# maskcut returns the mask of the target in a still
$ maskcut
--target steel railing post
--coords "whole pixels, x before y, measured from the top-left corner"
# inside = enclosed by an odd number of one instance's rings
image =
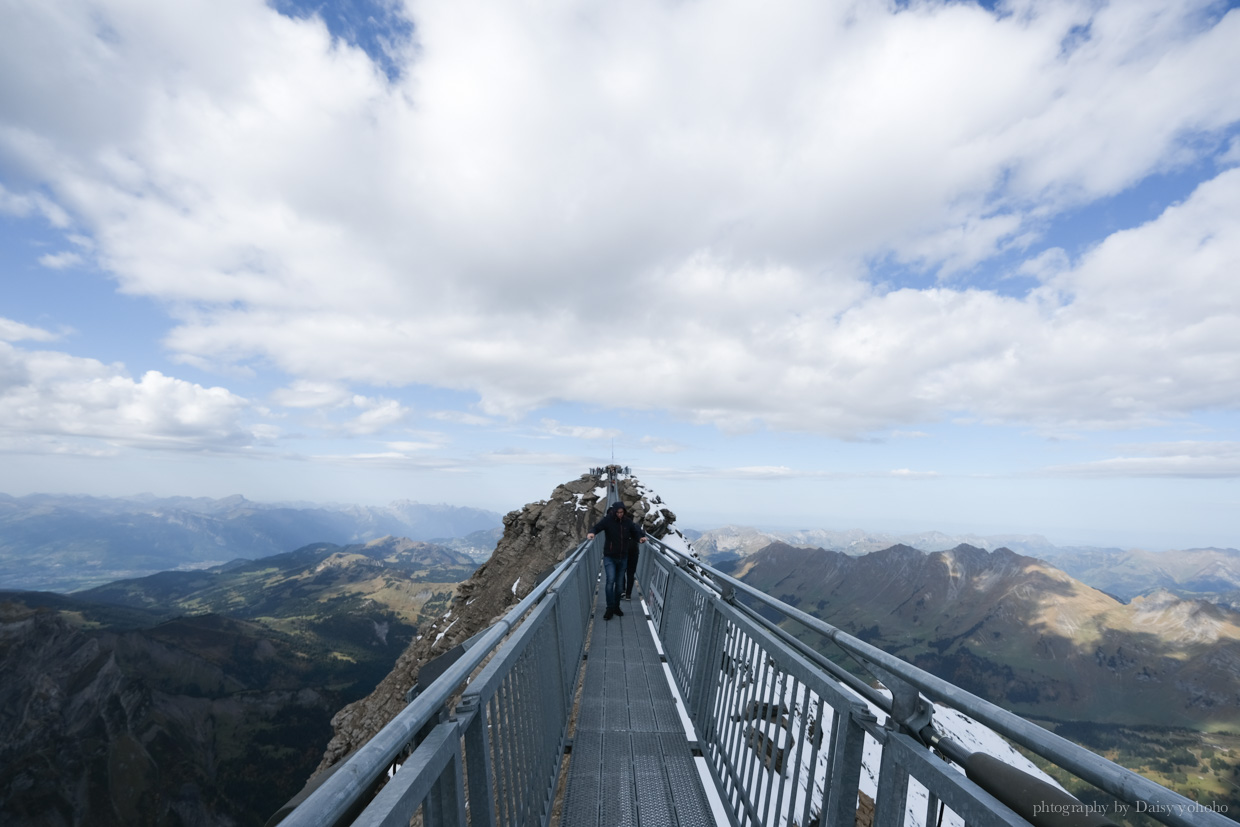
[[[831,731],[831,775],[828,788],[825,792],[823,805],[824,827],[852,827],[856,820],[856,804],[863,758],[865,731],[859,722],[863,720],[876,723],[876,718],[862,704],[857,704],[850,714],[842,711],[839,715],[838,731]]]
[[[466,827],[464,780],[459,739],[457,739],[450,759],[433,785],[424,805],[425,823],[426,827]]]
[[[903,827],[905,820],[905,813],[909,779],[908,770],[897,757],[897,750],[893,748],[883,748],[882,757],[876,794],[873,827]],[[891,732],[888,736],[886,746],[891,747],[894,739],[905,737]]]
[[[717,632],[722,622],[713,600],[703,594],[703,608],[693,672],[692,690],[686,702],[689,706],[691,719],[701,739],[709,715],[718,678],[721,672],[722,654],[722,636]]]
[[[465,755],[472,827],[496,827],[489,729],[488,713],[485,706],[480,705],[476,696],[465,699],[458,709],[462,711],[474,711],[473,716],[464,732]]]

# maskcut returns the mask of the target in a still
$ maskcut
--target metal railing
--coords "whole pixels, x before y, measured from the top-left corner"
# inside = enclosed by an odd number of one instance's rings
[[[283,827],[408,826],[420,809],[424,824],[449,827],[547,824],[564,748],[600,564],[600,540],[579,544],[558,567],[500,621],[477,637],[476,642],[377,734],[278,823]],[[448,705],[467,681],[459,703],[451,713]]]
[[[739,581],[656,540],[640,560],[638,576],[672,674],[697,733],[700,748],[733,825],[853,827],[864,773],[874,793],[874,827],[945,824],[1078,826],[1110,823],[1100,806],[1079,801],[1054,784],[1024,772],[976,747],[977,743],[940,730],[946,717],[962,727],[958,712],[1107,793],[1130,812],[1143,813],[1169,826],[1236,827],[1231,819],[1144,778]],[[767,618],[775,612],[820,635],[862,665],[889,691],[885,693],[845,670]]]
[[[651,538],[639,560],[638,577],[658,637],[731,827],[854,827],[865,787],[873,790],[873,826],[1084,827],[1109,823],[1103,814],[1054,785],[1015,768],[957,732],[965,716],[1084,780],[1135,810],[1173,827],[1234,827],[1234,821],[1123,768]],[[472,645],[390,723],[284,819],[281,827],[408,826],[419,812],[426,827],[486,827],[549,824],[601,561],[601,538],[578,545],[540,585]],[[816,633],[866,667],[887,692],[850,673],[769,619],[774,611]],[[467,681],[458,705],[448,707]]]

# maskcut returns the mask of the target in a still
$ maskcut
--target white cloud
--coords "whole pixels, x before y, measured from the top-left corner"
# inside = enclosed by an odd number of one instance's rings
[[[1115,457],[1091,462],[1048,468],[1042,473],[1059,476],[1117,477],[1240,478],[1240,442],[1206,442],[1186,441],[1184,442],[1131,446],[1131,452],[1145,455]]]
[[[387,399],[373,399],[356,395],[353,400],[354,407],[361,408],[362,412],[345,424],[345,429],[353,434],[368,435],[380,432],[405,419],[410,413],[409,409],[395,400]]]
[[[396,400],[370,397],[351,393],[343,383],[307,380],[296,380],[286,387],[277,389],[269,395],[273,404],[287,408],[312,410],[320,415],[315,419],[316,427],[326,432],[339,430],[356,435],[372,435],[385,430],[407,418],[411,413],[410,409]],[[329,418],[328,414],[340,410],[361,412],[342,422]]]
[[[404,450],[390,450],[382,452],[361,453],[342,455],[317,455],[308,458],[313,462],[356,467],[392,469],[401,471],[420,470],[438,473],[460,473],[474,469],[456,459],[442,456],[418,456]]]
[[[705,480],[778,481],[816,478],[821,479],[845,479],[872,475],[867,473],[860,474],[798,469],[786,466],[754,466],[710,467],[698,466],[694,467],[650,468],[650,476],[665,479]]]
[[[1240,165],[1240,137],[1236,137],[1231,139],[1225,152],[1220,154],[1215,161],[1221,165],[1233,166]]]
[[[622,435],[620,430],[585,426],[572,426],[564,424],[552,419],[544,418],[540,423],[543,431],[553,436],[587,440],[602,440],[613,439]]]
[[[50,269],[63,269],[80,265],[84,261],[80,254],[70,251],[61,251],[63,252],[52,254],[47,254],[40,256],[38,260],[41,265]]]
[[[727,474],[736,477],[754,479],[780,479],[799,476],[803,476],[803,472],[797,472],[790,468],[782,466],[747,466],[728,469]]]
[[[581,469],[590,465],[590,460],[584,456],[545,452],[533,452],[515,449],[507,449],[487,452],[479,456],[478,460],[485,466],[511,465],[524,466],[546,466],[570,469]]]
[[[1032,250],[1023,271],[1044,284],[1027,298],[953,286],[876,288],[867,268],[874,261],[908,262],[951,278],[1000,251],[1025,250],[1055,216],[1195,159],[1196,143],[1240,121],[1240,10],[1208,23],[1208,2],[1032,2],[1003,17],[966,3],[870,4],[623,4],[540,8],[480,2],[412,6],[417,44],[403,55],[405,73],[393,84],[359,51],[331,40],[320,22],[285,19],[260,0],[176,4],[69,1],[10,10],[0,28],[0,158],[54,198],[0,191],[0,208],[11,214],[73,215],[124,290],[165,301],[178,321],[165,343],[190,365],[268,364],[296,378],[272,400],[289,408],[342,406],[346,387],[420,385],[478,394],[478,414],[435,414],[478,425],[557,401],[661,409],[732,431],[762,426],[852,437],[962,413],[988,421],[1071,427],[1117,427],[1160,420],[1188,410],[1240,407],[1239,172],[1224,172],[1154,222],[1113,236],[1074,263],[1062,252]],[[376,434],[409,416],[400,402],[380,399],[340,428]],[[1065,50],[1070,32],[1090,33]]]
[[[657,454],[670,454],[679,453],[686,450],[686,446],[674,441],[660,437],[646,436],[639,441],[641,445]]]
[[[272,404],[293,408],[312,408],[335,407],[348,403],[352,399],[352,395],[344,385],[334,382],[319,382],[307,380],[296,380],[287,387],[276,389],[271,395]]]
[[[1046,282],[1070,269],[1071,263],[1067,253],[1061,248],[1056,247],[1045,250],[1034,257],[1026,260],[1019,266],[1017,272],[1022,275],[1032,276],[1042,282]]]
[[[27,450],[33,445],[56,451],[107,452],[107,446],[128,446],[156,449],[204,451],[235,451],[254,444],[257,435],[241,421],[249,403],[221,387],[205,387],[149,370],[137,381],[126,375],[121,367],[50,351],[25,351],[0,342],[0,445],[5,450]],[[64,447],[77,443],[77,450]]]
[[[434,411],[427,414],[428,418],[452,423],[469,425],[474,426],[483,426],[495,424],[495,419],[461,411],[450,411]]]
[[[52,226],[63,229],[69,226],[70,220],[66,211],[41,193],[18,194],[10,190],[0,183],[0,214],[24,218],[36,215],[42,216]]]
[[[36,341],[53,341],[61,337],[58,334],[36,327],[5,318],[0,317],[0,341],[9,342],[25,340]]]
[[[442,448],[446,440],[440,438],[421,442],[405,441],[397,441],[385,443],[394,452],[404,455]]]

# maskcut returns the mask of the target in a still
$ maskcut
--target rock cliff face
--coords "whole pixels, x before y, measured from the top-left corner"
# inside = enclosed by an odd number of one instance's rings
[[[334,765],[372,737],[406,705],[406,692],[417,683],[420,667],[491,625],[532,590],[539,580],[584,539],[591,526],[604,514],[606,500],[605,480],[587,473],[580,478],[557,487],[548,500],[532,503],[503,517],[504,533],[490,559],[469,579],[458,586],[449,611],[423,631],[399,658],[394,669],[369,696],[345,707],[331,720],[335,733],[324,754],[319,771]],[[661,538],[674,531],[675,514],[663,507],[661,500],[631,478],[620,479],[620,498],[649,534]]]

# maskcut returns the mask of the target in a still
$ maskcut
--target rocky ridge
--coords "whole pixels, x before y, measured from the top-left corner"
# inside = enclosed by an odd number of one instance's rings
[[[606,490],[604,478],[588,473],[557,487],[547,500],[531,503],[503,517],[504,533],[489,560],[458,587],[447,613],[423,629],[421,635],[401,655],[392,671],[369,696],[342,708],[332,719],[334,735],[326,749],[318,772],[336,764],[367,741],[406,706],[406,693],[416,684],[421,667],[499,620],[534,588],[540,579],[580,543],[605,510]],[[672,534],[682,537],[674,526],[675,514],[664,506],[660,498],[629,476],[619,479],[620,499],[649,534],[660,539]]]

